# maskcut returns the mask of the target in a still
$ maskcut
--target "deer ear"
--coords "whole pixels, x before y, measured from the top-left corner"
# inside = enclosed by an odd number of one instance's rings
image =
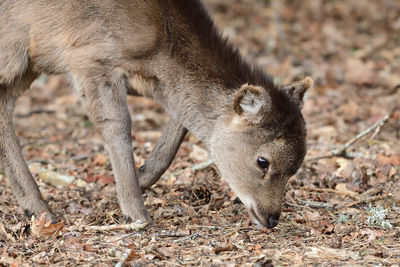
[[[239,118],[245,120],[251,124],[257,124],[261,122],[266,116],[266,114],[271,105],[271,100],[265,89],[260,87],[246,84],[244,84],[237,93],[234,100],[234,109]]]
[[[312,78],[308,77],[307,77],[302,80],[297,82],[296,82],[283,86],[283,90],[298,103],[301,108],[303,104],[305,99],[304,98],[305,93],[312,87],[313,83],[313,82]]]

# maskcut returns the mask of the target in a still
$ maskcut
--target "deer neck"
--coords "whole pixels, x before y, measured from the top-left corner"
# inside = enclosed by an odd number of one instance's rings
[[[151,96],[166,109],[170,116],[180,123],[202,141],[208,144],[214,129],[217,123],[233,111],[234,88],[227,88],[221,80],[213,78],[204,70],[208,68],[204,66],[194,70],[181,62],[160,57],[160,64],[155,64],[157,81],[157,85]]]

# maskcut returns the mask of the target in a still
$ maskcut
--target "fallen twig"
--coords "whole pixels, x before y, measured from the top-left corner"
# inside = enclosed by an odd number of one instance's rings
[[[353,198],[357,200],[361,199],[359,198],[361,197],[357,196],[357,193],[353,192],[355,193],[343,192],[335,189],[327,188],[317,188],[303,187],[302,189],[309,191],[321,192],[334,193],[334,194],[347,196]]]
[[[199,233],[196,233],[180,238],[172,241],[175,243],[184,241],[190,239],[192,240],[198,237],[201,233],[197,232]]]
[[[160,232],[155,234],[155,236],[164,238],[173,237],[177,238],[178,237],[185,237],[189,235],[190,235],[190,231],[186,230],[187,231],[177,231],[179,232],[167,230],[163,230]]]
[[[190,168],[194,171],[196,171],[203,170],[207,168],[213,164],[214,163],[212,159],[209,159],[206,161],[195,164]]]
[[[68,227],[69,232],[70,231],[95,231],[99,232],[114,231],[122,230],[129,231],[139,231],[144,229],[148,226],[147,222],[143,223],[139,222],[135,222],[135,223],[126,224],[122,224],[102,225],[75,225]]]
[[[186,228],[198,228],[215,229],[224,229],[232,227],[238,226],[238,224],[230,224],[228,225],[215,226],[201,225],[186,225]]]
[[[322,208],[329,209],[333,210],[333,206],[332,206],[327,203],[320,202],[316,201],[302,200],[300,200],[299,203],[303,205],[308,206],[312,208]]]
[[[200,171],[205,169],[212,165],[214,163],[212,159],[211,159],[206,160],[206,161],[198,163],[186,168],[180,169],[177,170],[172,172],[168,175],[163,175],[162,178],[166,179],[169,177],[173,176],[177,176],[184,172],[185,170],[189,169],[193,171]]]
[[[346,204],[345,207],[352,207],[352,206],[364,203],[366,203],[385,198],[383,195],[376,195],[383,191],[382,188],[370,188],[372,189],[368,190],[360,195],[359,199],[353,202]]]
[[[16,114],[15,116],[19,118],[25,118],[33,116],[33,115],[46,113],[47,114],[52,114],[56,112],[53,110],[42,110],[40,109],[38,110],[31,111],[25,114]]]
[[[353,138],[337,149],[332,150],[326,155],[314,157],[306,159],[306,161],[316,161],[321,159],[328,158],[337,157],[352,158],[353,156],[348,153],[347,150],[349,148],[355,143],[365,136],[372,132],[372,131],[376,130],[373,136],[374,138],[380,129],[387,121],[389,119],[389,115],[386,115],[376,122],[371,126],[365,130],[358,134]]]
[[[1,221],[0,224],[0,236],[4,236],[4,237],[12,242],[15,242],[16,241],[14,237],[6,231],[4,224]]]
[[[128,258],[132,251],[130,250],[132,249],[125,249],[121,256],[120,257],[119,262],[114,266],[117,267],[122,267]]]
[[[115,267],[120,267],[124,266],[125,262],[130,258],[135,255],[135,251],[131,250],[133,249],[128,249],[120,250],[115,248],[111,248],[108,252],[110,256],[118,258],[119,260]]]
[[[399,84],[395,86],[389,91],[389,95],[395,94],[400,88],[400,84]]]

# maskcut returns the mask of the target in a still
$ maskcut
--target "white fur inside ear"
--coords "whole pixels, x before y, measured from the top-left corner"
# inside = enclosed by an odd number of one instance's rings
[[[240,106],[244,112],[245,113],[251,115],[255,115],[259,113],[263,105],[261,100],[262,99],[258,98],[245,97],[240,104]]]

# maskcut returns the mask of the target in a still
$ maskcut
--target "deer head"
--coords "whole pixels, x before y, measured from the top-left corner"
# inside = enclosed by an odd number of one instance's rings
[[[220,122],[214,132],[210,141],[210,151],[223,177],[247,208],[252,219],[256,224],[271,228],[278,224],[284,193],[285,186],[289,178],[295,173],[302,163],[306,152],[306,127],[301,111],[304,95],[307,90],[312,84],[312,79],[308,77],[299,82],[271,89],[253,85],[245,84],[237,91],[232,104],[232,112]]]

